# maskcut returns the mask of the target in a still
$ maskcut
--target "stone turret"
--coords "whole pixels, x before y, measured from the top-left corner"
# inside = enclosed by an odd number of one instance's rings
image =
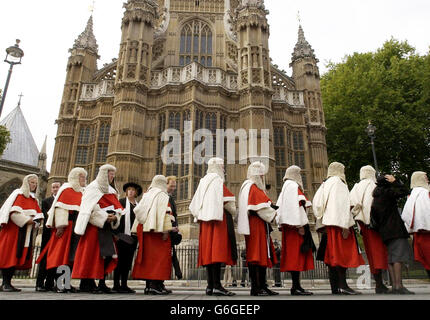
[[[70,158],[70,149],[74,144],[78,133],[75,119],[78,117],[79,98],[81,94],[83,83],[87,83],[92,81],[93,75],[97,70],[97,60],[99,59],[97,42],[93,30],[93,17],[91,16],[88,21],[85,29],[78,37],[69,51],[70,55],[67,63],[66,78],[59,115],[57,121],[58,127],[55,147],[51,170],[50,182],[55,181],[65,182],[69,172],[73,166],[73,154]]]
[[[122,23],[122,36],[118,61],[115,88],[116,92],[112,115],[112,121],[111,134],[109,142],[108,162],[117,167],[118,173],[116,181],[120,186],[129,181],[143,183],[151,180],[155,170],[155,160],[151,158],[144,159],[145,150],[155,147],[154,143],[147,138],[151,134],[149,130],[154,123],[148,116],[148,92],[150,85],[151,66],[155,27],[158,16],[158,3],[148,0],[130,0],[124,4],[125,11]]]
[[[243,0],[236,10],[238,47],[238,64],[240,104],[240,126],[243,128],[256,129],[258,133],[256,155],[250,151],[248,157],[248,162],[258,160],[258,156],[262,155],[261,134],[263,129],[269,129],[270,139],[273,140],[273,127],[272,123],[273,113],[271,105],[273,92],[272,86],[270,56],[269,55],[269,38],[270,34],[267,19],[268,11],[265,10],[263,1],[253,0]],[[276,181],[275,176],[275,167],[273,143],[270,143],[269,155],[269,159],[265,159],[269,169],[267,183],[275,185]],[[242,172],[246,177],[246,171]]]
[[[312,47],[306,39],[304,33],[302,26],[300,24],[298,34],[298,41],[294,49],[292,56],[292,61],[290,65],[293,69],[293,78],[295,82],[297,90],[302,90],[304,94],[304,99],[307,110],[307,123],[310,153],[310,162],[312,165],[312,184],[314,193],[325,177],[328,165],[327,159],[326,132],[320,85],[320,75],[318,65],[318,60]]]

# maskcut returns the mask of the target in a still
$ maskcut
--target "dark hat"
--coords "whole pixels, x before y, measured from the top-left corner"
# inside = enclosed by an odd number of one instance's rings
[[[143,190],[141,186],[139,184],[131,182],[127,183],[123,186],[123,190],[125,193],[127,189],[131,187],[135,189],[136,189],[137,194],[137,198],[138,197],[142,194]]]
[[[391,186],[391,184],[386,178],[384,174],[382,174],[377,177],[377,183],[376,181],[377,186],[382,187],[387,187]]]

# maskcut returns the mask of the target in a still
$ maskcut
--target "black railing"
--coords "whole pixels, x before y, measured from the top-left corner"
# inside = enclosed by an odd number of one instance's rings
[[[181,245],[176,248],[178,260],[183,274],[183,280],[190,281],[195,280],[206,281],[206,273],[204,268],[197,268],[198,260],[198,247],[194,245]],[[428,276],[421,264],[415,261],[412,261],[405,265],[403,273],[404,279],[427,279]],[[316,260],[314,256],[315,264],[315,269],[301,273],[301,278],[307,280],[313,280],[328,279],[328,270],[324,263]],[[241,281],[244,274],[246,281],[250,280],[244,260],[240,258],[245,248],[240,246],[238,249],[238,260],[237,265],[231,267],[232,278],[236,280],[239,285]],[[16,271],[15,277],[19,279],[36,279],[38,266],[35,263],[40,253],[40,247],[36,246],[33,252],[33,266],[30,270]],[[348,279],[355,279],[362,275],[357,269],[348,269],[347,275]],[[274,273],[277,272],[276,267],[272,269],[268,269],[267,279],[274,280]],[[281,280],[290,280],[291,276],[289,272],[281,273]],[[172,269],[171,279],[174,280],[176,279]],[[112,280],[113,275],[111,274],[106,278]],[[367,261],[365,253],[363,253],[366,262]],[[225,269],[223,267],[223,275]]]

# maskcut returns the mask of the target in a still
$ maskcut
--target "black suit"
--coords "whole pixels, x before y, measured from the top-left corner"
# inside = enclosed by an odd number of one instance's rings
[[[46,270],[46,254],[41,261],[39,265],[38,273],[36,283],[36,287],[43,287],[47,289],[50,289],[54,287],[54,274],[55,270],[50,272]],[[48,212],[52,205],[54,200],[54,196],[50,196],[52,197],[47,198],[42,201],[42,205],[41,209],[43,213],[44,217],[44,221],[40,251],[41,253],[49,241],[51,236],[51,229],[47,228],[46,224],[48,217]]]
[[[128,276],[131,269],[134,256],[137,245],[137,238],[134,236],[132,236],[134,242],[130,244],[118,238],[117,244],[118,256],[118,264],[114,272],[114,286],[116,289],[121,288],[126,288],[127,284]],[[120,224],[118,229],[113,232],[120,237],[124,235],[125,231],[125,215],[123,215],[120,220]],[[135,218],[134,209],[136,206],[130,203],[130,229],[133,225]],[[124,198],[119,200],[124,209],[126,207],[126,198]],[[121,285],[119,284],[121,279]]]
[[[174,199],[170,194],[169,196],[169,201],[173,216],[175,217],[175,222],[173,223],[172,224],[173,227],[178,227],[177,216],[177,211],[176,204]]]
[[[181,278],[182,280],[182,272],[180,268],[179,262],[178,260],[175,246],[174,246],[172,242],[172,262],[175,272],[176,277],[180,280]],[[171,223],[173,227],[178,227],[179,225],[177,219],[177,210],[175,201],[173,197],[169,195],[169,201],[172,212],[172,214],[175,218],[175,221]],[[175,236],[178,232],[170,232],[170,234],[171,238]]]

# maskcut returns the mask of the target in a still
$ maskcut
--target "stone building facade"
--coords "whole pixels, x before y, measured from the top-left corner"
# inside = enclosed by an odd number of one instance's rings
[[[193,239],[197,237],[198,227],[194,224],[188,210],[189,203],[201,177],[205,175],[206,167],[192,161],[166,165],[162,160],[162,149],[167,144],[160,139],[165,129],[177,129],[181,134],[180,159],[191,159],[196,143],[187,138],[198,129],[207,128],[215,137],[216,129],[250,130],[257,129],[258,150],[248,154],[239,154],[240,140],[235,138],[236,163],[226,166],[228,187],[237,195],[246,176],[247,164],[261,153],[262,128],[270,131],[269,158],[268,184],[272,186],[270,196],[274,201],[281,190],[285,169],[293,163],[303,168],[304,187],[311,198],[325,176],[327,169],[326,131],[321,97],[318,61],[300,26],[298,41],[293,53],[291,64],[293,72],[291,77],[277,68],[270,59],[268,13],[262,0],[128,0],[124,5],[125,10],[121,25],[122,35],[118,58],[98,69],[98,47],[93,31],[93,18],[89,19],[86,29],[78,38],[70,50],[63,96],[57,121],[58,129],[51,171],[50,181],[65,181],[68,173],[75,166],[85,167],[91,179],[95,178],[99,167],[107,162],[117,167],[117,183],[119,187],[129,181],[139,182],[146,189],[155,174],[174,175],[178,177],[177,201],[180,225],[185,238]],[[185,126],[185,121],[190,121],[191,126]]]

